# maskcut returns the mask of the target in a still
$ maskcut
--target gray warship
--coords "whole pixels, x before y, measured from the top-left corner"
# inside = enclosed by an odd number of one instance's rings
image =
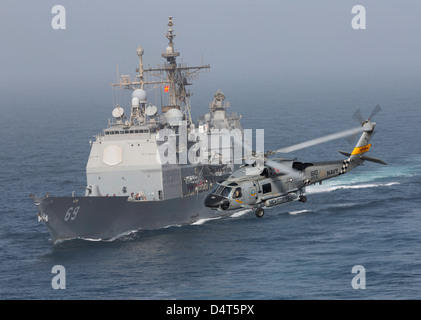
[[[169,42],[162,56],[166,62],[154,68],[145,68],[143,62],[143,49],[139,46],[136,51],[139,61],[135,78],[123,74],[112,87],[132,94],[128,106],[116,105],[106,128],[91,141],[91,149],[86,168],[87,183],[84,195],[78,196],[70,192],[66,197],[47,194],[41,197],[30,195],[38,209],[38,220],[47,226],[53,244],[76,238],[96,240],[107,240],[114,239],[132,232],[191,224],[200,220],[219,217],[228,213],[207,209],[203,204],[208,192],[217,182],[226,178],[236,169],[232,139],[242,139],[244,132],[240,123],[241,115],[226,112],[229,104],[220,90],[215,94],[208,113],[203,114],[194,122],[191,114],[190,91],[186,88],[200,71],[209,69],[210,65],[191,67],[176,61],[180,54],[174,47],[173,19],[169,16],[166,36]],[[161,107],[148,102],[148,92],[156,90],[161,94]],[[228,135],[230,143],[221,147],[219,140]],[[130,108],[130,115],[126,116],[123,107]]]

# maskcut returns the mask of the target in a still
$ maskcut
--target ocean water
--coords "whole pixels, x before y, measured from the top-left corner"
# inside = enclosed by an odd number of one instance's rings
[[[85,182],[85,167],[89,152],[89,140],[105,126],[112,107],[95,104],[85,107],[78,102],[78,97],[58,105],[47,98],[33,106],[18,101],[12,112],[0,116],[1,147],[0,266],[0,299],[145,299],[149,300],[186,299],[271,299],[421,299],[421,94],[414,83],[407,82],[393,88],[389,85],[362,85],[358,87],[325,86],[277,89],[262,87],[259,102],[244,98],[248,88],[227,87],[223,89],[231,105],[231,110],[243,114],[243,128],[265,129],[265,146],[267,150],[276,149],[312,138],[357,126],[351,116],[358,107],[366,117],[378,102],[384,109],[372,119],[377,122],[376,134],[371,141],[370,155],[385,160],[387,167],[370,162],[341,177],[307,188],[308,201],[304,203],[295,202],[267,209],[263,218],[257,219],[251,210],[240,211],[227,218],[200,221],[191,226],[166,228],[162,230],[134,232],[113,241],[70,240],[53,247],[46,227],[37,221],[37,211],[28,194],[70,195],[73,190],[82,195]],[[291,156],[306,161],[343,159],[337,150],[351,151],[354,146],[344,139],[298,151]],[[66,271],[66,289],[52,289],[52,267],[62,265]],[[213,93],[202,87],[196,101],[201,106],[194,110],[195,115],[207,112],[207,102],[213,98]],[[365,289],[354,289],[351,282],[358,273],[352,273],[353,266],[362,266],[365,270]]]

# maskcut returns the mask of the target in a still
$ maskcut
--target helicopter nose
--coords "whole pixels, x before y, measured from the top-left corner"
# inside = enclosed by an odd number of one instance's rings
[[[225,198],[222,197],[214,194],[211,194],[206,197],[204,202],[205,206],[211,208],[216,209],[218,208]]]

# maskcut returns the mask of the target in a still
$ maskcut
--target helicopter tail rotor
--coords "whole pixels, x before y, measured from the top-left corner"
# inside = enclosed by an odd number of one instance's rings
[[[360,123],[361,123],[365,120],[364,119],[362,115],[361,110],[359,107],[352,117],[354,118],[352,119],[354,119]]]
[[[368,121],[370,121],[376,114],[382,110],[382,107],[381,109],[380,105],[377,104],[373,110],[368,118]]]
[[[379,106],[381,105],[376,105],[369,116],[366,121],[362,115],[360,107],[358,110],[357,108],[357,110],[352,117],[358,122],[362,125],[367,122],[371,121],[376,114],[382,110],[383,109]],[[345,139],[351,144],[354,144],[357,137],[358,137],[358,133],[357,133],[353,135],[352,135]],[[375,132],[373,135],[374,136]]]
[[[380,105],[376,105],[376,107],[372,111],[370,115],[367,120],[361,122],[361,126],[363,133],[357,143],[352,152],[353,153],[347,153],[342,151],[338,151],[342,154],[350,158],[348,158],[353,167],[354,167],[360,164],[364,161],[369,161],[381,164],[386,165],[386,163],[379,159],[365,156],[364,154],[370,150],[371,144],[369,144],[370,139],[374,136],[375,132],[374,130],[376,123],[370,121],[377,113],[381,111]],[[358,115],[353,118],[362,118],[360,111],[359,109],[354,115]]]
[[[376,114],[382,110],[382,109],[379,104],[377,104],[372,111],[370,115],[367,120],[364,119],[362,115],[360,107],[355,113],[354,112],[353,118],[357,121],[362,124],[363,123],[367,121],[371,121]]]

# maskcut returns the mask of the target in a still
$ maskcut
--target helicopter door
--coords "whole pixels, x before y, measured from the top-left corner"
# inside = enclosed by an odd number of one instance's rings
[[[255,183],[251,183],[249,187],[248,185],[248,189],[247,187],[248,193],[247,198],[248,204],[252,204],[255,203],[258,197],[258,193],[259,191],[258,187]]]

